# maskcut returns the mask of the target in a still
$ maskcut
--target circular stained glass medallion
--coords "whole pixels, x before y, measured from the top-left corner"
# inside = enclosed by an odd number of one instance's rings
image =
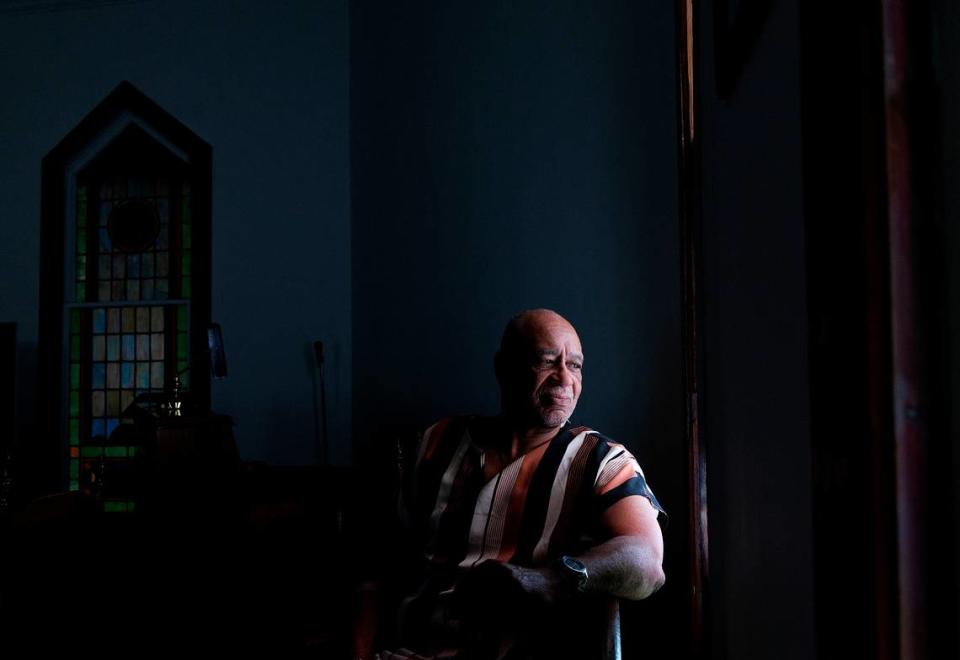
[[[141,199],[130,199],[115,205],[109,215],[107,225],[108,232],[114,248],[126,252],[139,252],[148,249],[155,242],[160,230],[160,222],[155,206],[152,202]]]

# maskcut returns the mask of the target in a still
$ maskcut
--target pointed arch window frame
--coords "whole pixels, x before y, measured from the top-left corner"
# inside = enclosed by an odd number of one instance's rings
[[[206,329],[211,319],[211,274],[212,148],[209,144],[129,82],[123,81],[48,153],[42,161],[41,188],[41,252],[38,354],[38,401],[43,410],[38,421],[38,431],[33,454],[33,482],[39,492],[64,491],[68,483],[69,448],[66,440],[67,380],[65,331],[67,304],[74,296],[67,291],[75,269],[67,241],[71,238],[75,212],[77,175],[131,126],[136,127],[183,163],[191,187],[192,205],[192,287],[190,306],[189,348],[192,398],[201,409],[210,409],[209,355],[206,349]]]

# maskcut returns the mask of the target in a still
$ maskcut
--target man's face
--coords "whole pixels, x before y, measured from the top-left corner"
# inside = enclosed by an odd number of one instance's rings
[[[538,313],[533,315],[525,325],[523,334],[527,340],[527,348],[521,362],[513,372],[517,376],[515,387],[504,387],[511,400],[509,406],[539,426],[549,428],[560,427],[573,415],[582,387],[583,352],[577,332],[566,320],[556,314]]]

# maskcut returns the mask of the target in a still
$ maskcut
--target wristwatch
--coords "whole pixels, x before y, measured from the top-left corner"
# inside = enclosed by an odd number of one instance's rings
[[[571,587],[571,591],[577,593],[581,593],[585,592],[589,576],[586,566],[578,560],[572,557],[564,555],[559,558],[557,563],[559,572]]]

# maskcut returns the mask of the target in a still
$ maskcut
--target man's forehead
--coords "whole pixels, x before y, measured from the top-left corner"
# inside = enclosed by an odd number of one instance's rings
[[[556,347],[542,346],[533,346],[532,349],[533,354],[538,357],[555,357],[561,354],[561,349]],[[583,360],[583,355],[578,344],[575,346],[571,346],[567,352],[568,356]]]

